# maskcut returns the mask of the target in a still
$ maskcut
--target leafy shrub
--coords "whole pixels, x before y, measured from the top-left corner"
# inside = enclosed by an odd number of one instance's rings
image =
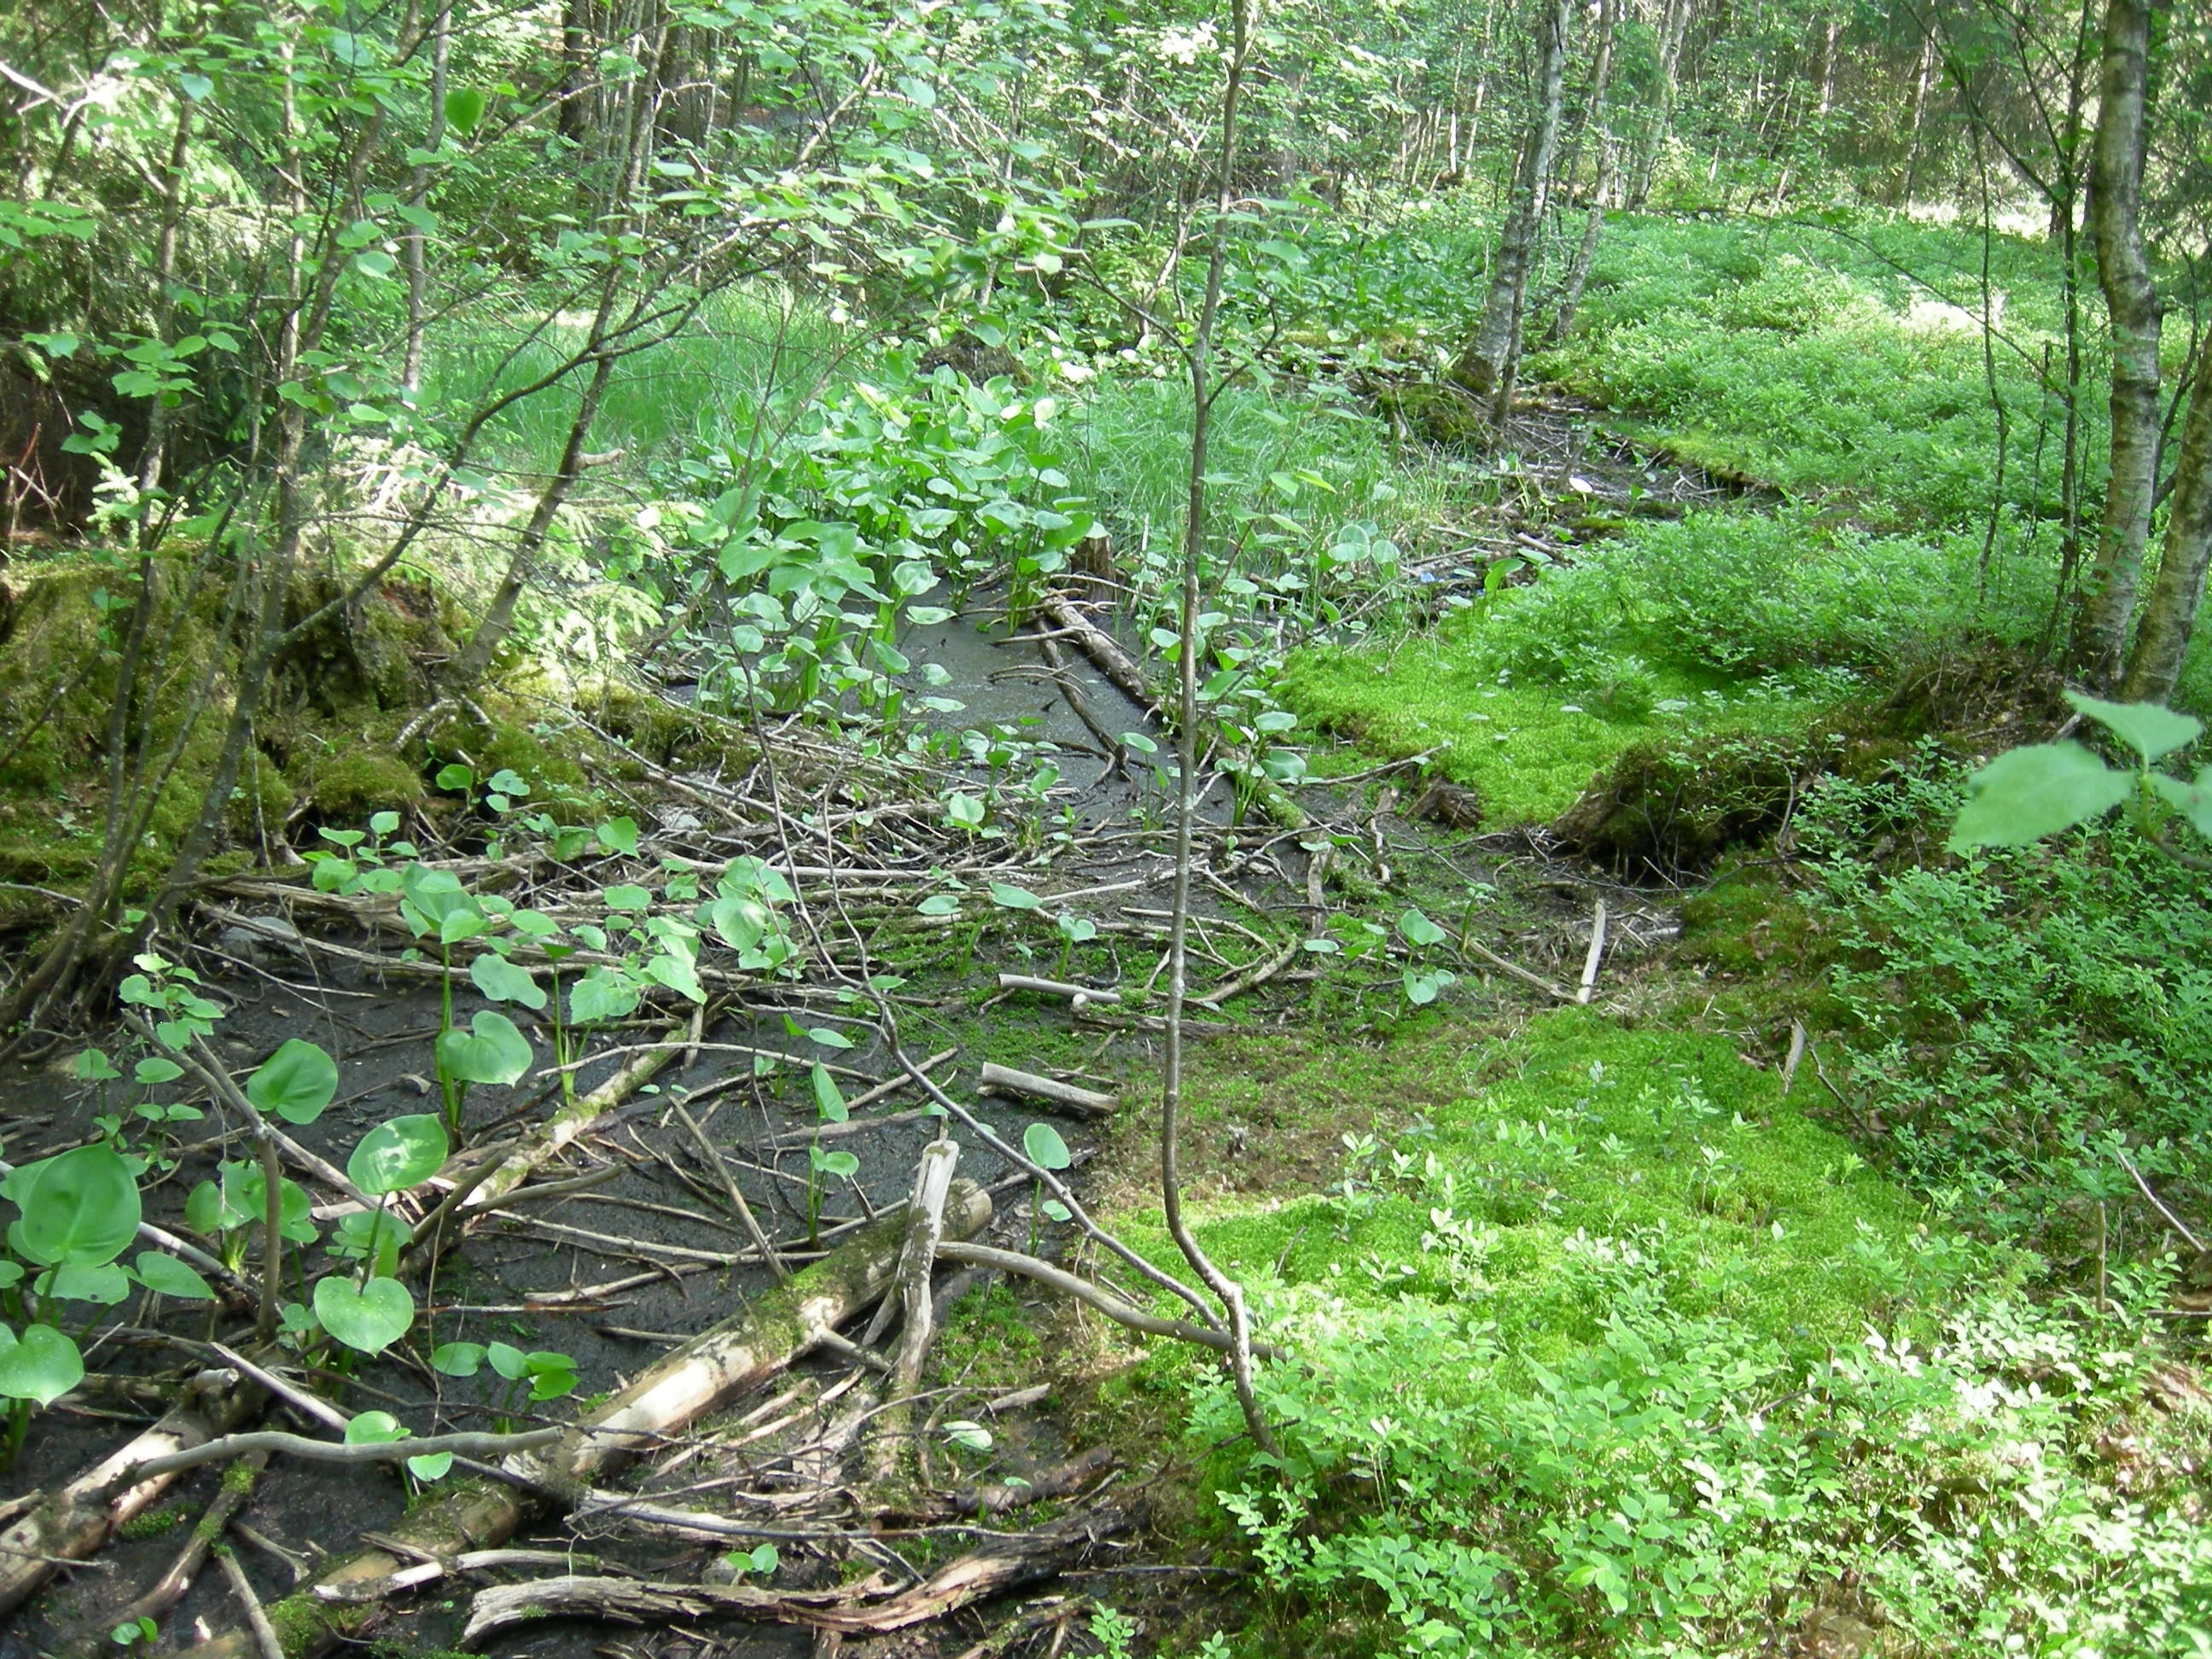
[[[1412,1298],[1376,1309],[1329,1297],[1296,1298],[1280,1310],[1306,1363],[1266,1369],[1261,1395],[1284,1438],[1285,1464],[1223,1494],[1268,1579],[1322,1616],[1362,1609],[1380,1629],[1360,1650],[1395,1654],[1644,1655],[1759,1651],[1825,1607],[1870,1616],[1901,1646],[1920,1650],[2123,1654],[2182,1651],[2207,1611],[2212,1553],[2185,1480],[2128,1489],[2088,1448],[2134,1390],[2152,1350],[1991,1289],[1923,1344],[1876,1335],[1807,1362],[1729,1319],[1685,1317],[1669,1308],[1669,1279],[1682,1268],[1665,1245],[1579,1237],[1564,1265],[1613,1310],[1595,1343],[1550,1365],[1514,1353],[1476,1309]],[[1227,1433],[1235,1408],[1217,1384],[1200,1412],[1200,1433]],[[2141,1431],[2155,1438],[2202,1437],[2199,1424]]]
[[[1970,537],[1930,541],[1832,526],[1808,507],[1787,507],[1774,514],[1708,510],[1678,520],[1641,523],[1621,537],[1584,550],[1575,563],[1547,569],[1535,584],[1501,593],[1468,636],[1493,665],[1559,685],[1594,686],[1591,666],[1635,655],[1736,678],[1815,667],[1877,669],[1966,627],[1981,611],[1978,543]]]
[[[1820,887],[1809,897],[1850,956],[1834,972],[1833,988],[1849,1022],[1850,1087],[1884,1125],[1909,1176],[1924,1188],[1969,1194],[1990,1226],[2009,1233],[2041,1230],[2130,1185],[2113,1149],[2169,1182],[2191,1208],[2212,1200],[2212,877],[2180,867],[2124,824],[2102,834],[1886,870],[1864,852],[1923,827],[1932,842],[1951,821],[1964,794],[1964,770],[1929,748],[1907,776],[1867,783],[1827,779],[1810,796],[1799,823],[1804,846],[1820,857]]]

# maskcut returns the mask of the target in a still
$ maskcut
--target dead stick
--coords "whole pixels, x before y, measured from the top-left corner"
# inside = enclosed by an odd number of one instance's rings
[[[1582,971],[1577,1000],[1580,1004],[1589,1004],[1593,994],[1601,959],[1606,947],[1607,913],[1605,901],[1601,897],[1595,901],[1589,942]]]
[[[1125,1326],[1146,1334],[1174,1337],[1223,1352],[1230,1352],[1231,1340],[1226,1332],[1210,1330],[1143,1310],[1085,1279],[1034,1256],[963,1241],[946,1240],[936,1253],[943,1260],[996,1269],[1026,1277],[1082,1302]],[[1255,1344],[1253,1352],[1271,1358],[1279,1351]]]
[[[547,1428],[508,1434],[471,1431],[380,1443],[349,1443],[317,1439],[280,1431],[256,1431],[228,1436],[146,1460],[121,1469],[112,1480],[124,1485],[256,1452],[286,1455],[320,1462],[341,1463],[389,1462],[418,1455],[446,1452],[472,1455],[501,1455],[551,1444],[562,1437],[561,1429]]]
[[[1576,994],[1563,988],[1510,961],[1471,937],[1463,935],[1460,942],[1462,951],[1471,951],[1500,969],[1543,991],[1558,1000],[1572,1003],[1577,1000]]]
[[[242,1606],[263,1659],[285,1659],[284,1649],[263,1606],[228,1545],[217,1545],[214,1552],[231,1589]]]
[[[716,1172],[746,1231],[779,1282],[787,1282],[792,1273],[774,1249],[721,1155],[684,1105],[676,1105],[675,1114]]]

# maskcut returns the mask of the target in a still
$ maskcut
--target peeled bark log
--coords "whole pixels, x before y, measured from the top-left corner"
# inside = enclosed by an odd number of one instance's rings
[[[397,1541],[439,1558],[501,1545],[532,1516],[544,1511],[553,1490],[586,1488],[593,1477],[684,1428],[722,1400],[773,1376],[814,1345],[819,1336],[866,1306],[890,1283],[905,1239],[904,1210],[878,1221],[827,1258],[758,1297],[745,1311],[679,1347],[564,1436],[549,1452],[510,1457],[503,1467],[528,1487],[486,1480],[467,1482],[412,1511],[391,1535]],[[307,1659],[364,1630],[380,1614],[379,1604],[326,1601],[317,1592],[392,1577],[410,1562],[374,1547],[331,1562],[312,1583],[269,1609],[289,1659]],[[946,1206],[945,1227],[950,1237],[969,1237],[988,1224],[992,1206],[981,1188],[957,1182]],[[252,1659],[255,1646],[249,1632],[229,1633],[188,1650],[194,1659]]]
[[[261,1391],[228,1370],[203,1371],[188,1384],[183,1399],[155,1424],[0,1534],[0,1614],[13,1609],[42,1586],[62,1563],[87,1559],[108,1544],[124,1523],[149,1508],[178,1479],[175,1472],[149,1477],[117,1493],[108,1490],[118,1475],[140,1462],[204,1443],[242,1423],[261,1404]]]
[[[988,1063],[981,1067],[977,1087],[984,1092],[1026,1097],[1085,1119],[1102,1120],[1111,1117],[1118,1105],[1115,1097],[1032,1073]]]

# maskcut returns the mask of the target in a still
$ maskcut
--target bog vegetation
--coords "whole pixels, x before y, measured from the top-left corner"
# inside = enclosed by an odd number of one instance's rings
[[[306,1657],[337,1646],[583,1651],[612,1620],[654,1655],[787,1624],[835,1650],[991,1655],[2200,1656],[2212,1647],[2212,21],[2148,0],[1417,0],[1381,9],[1319,1],[789,0],[52,1],[0,15],[0,1607],[30,1650]]]

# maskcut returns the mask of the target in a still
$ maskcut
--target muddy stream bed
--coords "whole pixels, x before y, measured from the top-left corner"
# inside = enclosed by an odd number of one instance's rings
[[[532,1177],[568,1189],[482,1218],[416,1290],[418,1322],[404,1342],[337,1376],[280,1356],[290,1376],[351,1412],[386,1408],[421,1434],[557,1424],[773,1289],[726,1190],[732,1179],[781,1255],[799,1267],[906,1200],[938,1123],[858,1000],[815,975],[807,981],[712,980],[704,1019],[672,995],[592,1035],[575,1087],[593,1090],[672,1033],[688,1050]],[[1160,959],[1171,872],[1164,798],[1146,764],[1115,765],[1102,734],[1157,732],[1149,714],[1072,647],[1052,663],[980,611],[910,634],[901,647],[963,710],[935,717],[949,729],[1008,727],[1059,771],[1026,833],[968,842],[934,825],[875,839],[854,882],[908,912],[948,866],[965,884],[965,946],[895,991],[903,1051],[1008,1144],[1048,1121],[1072,1151],[1078,1192],[1102,1131],[1036,1101],[977,1092],[980,1060],[1022,1065],[1027,1032],[1063,1060],[1054,1075],[1091,1091],[1146,1090],[1158,1033],[1152,1016],[1025,991],[977,1009],[998,971],[1054,977],[1060,960],[1042,925],[1017,933],[987,896],[991,881],[1012,883],[1100,927],[1078,971],[1101,990],[1144,986]],[[337,1098],[296,1140],[341,1167],[364,1133],[394,1115],[438,1110],[432,1049],[441,1016],[434,978],[385,966],[410,942],[393,915],[367,927],[276,882],[233,883],[162,948],[204,975],[205,994],[223,1009],[213,1051],[240,1081],[287,1038],[319,1043],[338,1063]],[[1468,882],[1517,866],[1547,912],[1545,970],[1571,976],[1592,872],[1557,864],[1526,837],[1460,837],[1443,850],[1385,799],[1349,820],[1350,791],[1304,791],[1315,830],[1231,822],[1233,792],[1218,777],[1207,789],[1194,996],[1247,979],[1267,960],[1276,991],[1312,975],[1293,953],[1313,927],[1311,846],[1369,868],[1432,854]],[[720,1404],[630,1467],[615,1484],[700,1510],[767,1519],[789,1534],[867,1528],[864,1426],[884,1379],[849,1353],[818,1348],[785,1375]],[[209,1359],[169,1339],[251,1344],[251,1307],[147,1306],[136,1291],[82,1338],[94,1382],[39,1415],[0,1500],[58,1487],[161,1414],[161,1389]],[[744,853],[790,872],[819,938],[849,922],[821,847],[792,841],[793,818],[747,823],[760,781],[699,778],[663,800],[635,854],[481,872],[485,884],[544,905],[617,883],[659,881],[671,856],[712,869]],[[233,1527],[240,1561],[264,1602],[278,1602],[318,1561],[400,1526],[411,1502],[396,1464],[337,1466],[277,1456]],[[117,1540],[0,1620],[0,1658],[119,1650],[107,1634],[119,1610],[160,1577],[220,1488],[217,1463],[191,1471]],[[969,1489],[1040,1476],[1090,1443],[1042,1389],[953,1390],[918,1401],[930,1425],[972,1421],[988,1431],[988,1453],[923,1436],[935,1485]],[[720,1620],[641,1631],[575,1620],[531,1622],[492,1638],[483,1650],[508,1655],[793,1655],[819,1650],[805,1627]],[[144,1091],[78,1081],[74,1037],[0,1073],[6,1158],[18,1164],[86,1141],[95,1115]],[[658,1580],[698,1582],[732,1546],[584,1516],[535,1521],[514,1546],[574,1554]],[[574,1361],[574,1395],[535,1405],[500,1398],[498,1378],[444,1376],[425,1362],[433,1346],[458,1340],[559,1352]],[[516,1136],[560,1103],[545,1017],[508,1007],[533,1044],[533,1071],[512,1089],[478,1088],[466,1108],[471,1144]],[[143,1178],[146,1219],[183,1233],[185,1194],[216,1173],[222,1113],[180,1083],[163,1095],[206,1107],[205,1119],[173,1125],[174,1167]],[[963,1130],[957,1172],[991,1194],[990,1243],[1064,1253],[1067,1230],[1036,1231],[1029,1177]],[[372,1635],[397,1651],[433,1651],[456,1642],[475,1589],[510,1572],[394,1599]],[[160,1651],[243,1627],[239,1601],[211,1561],[161,1623]],[[852,1178],[825,1177],[809,1244],[810,1147],[820,1126],[811,1077],[819,1061],[858,1109],[819,1142],[859,1160]],[[898,1638],[848,1642],[853,1653],[962,1654],[999,1614],[988,1604]],[[827,1587],[850,1577],[846,1542],[783,1541],[775,1588]],[[925,1575],[970,1541],[891,1531],[878,1559],[893,1576]],[[940,1263],[936,1294],[947,1310],[994,1276]],[[260,1424],[328,1438],[333,1431],[279,1402]],[[88,1035],[128,1070],[138,1044],[118,1028]],[[1104,1541],[1093,1559],[1146,1559],[1135,1534]],[[986,770],[951,758],[940,775],[987,791]],[[457,1020],[489,1006],[457,972]],[[1651,942],[1671,932],[1663,901],[1644,904]],[[871,921],[850,931],[890,946],[909,936]],[[303,1252],[311,1275],[335,1265],[320,1244]],[[302,1184],[326,1210],[338,1196],[309,1176]],[[1083,1064],[1066,1066],[1071,1029],[1083,1035]],[[1019,1285],[1043,1320],[1048,1294]],[[730,965],[710,937],[700,962]]]

